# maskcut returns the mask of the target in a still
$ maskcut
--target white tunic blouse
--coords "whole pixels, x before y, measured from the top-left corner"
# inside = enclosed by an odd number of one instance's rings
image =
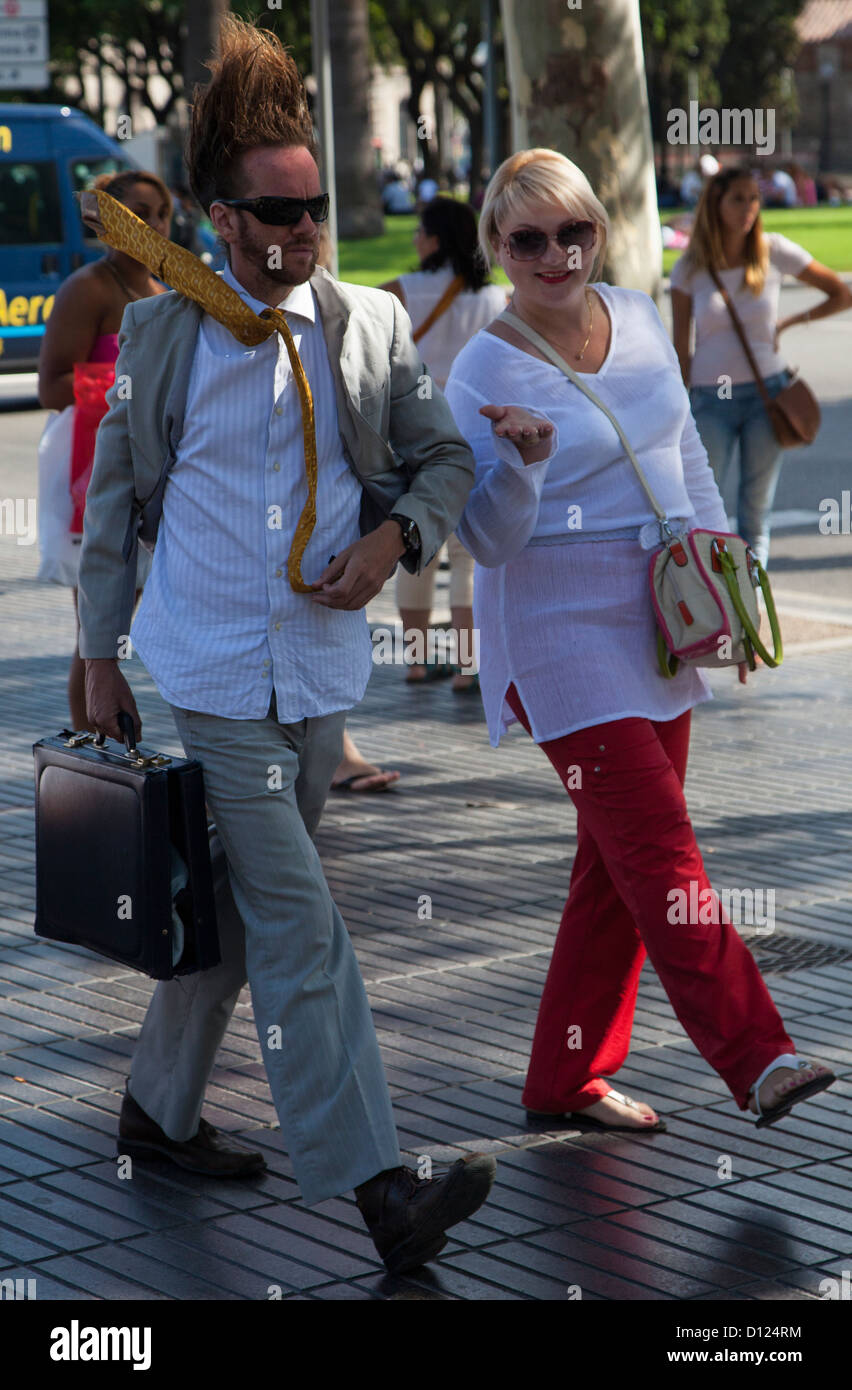
[[[480,683],[492,746],[516,719],[504,697],[514,681],[538,743],[594,725],[628,717],[669,720],[713,696],[699,670],[683,666],[672,681],[658,674],[655,623],[647,577],[652,550],[643,549],[637,532],[655,520],[652,508],[609,420],[554,366],[482,330],[455,359],[445,393],[459,427],[477,458],[475,481],[457,533],[476,561],[473,623],[480,633]],[[639,292],[597,284],[611,320],[611,346],[599,372],[586,374],[588,382],[619,420],[658,499],[670,519],[685,518],[689,525],[728,531],[725,510],[694,423],[675,354],[652,299]],[[556,427],[549,458],[527,466],[513,444],[494,435],[491,422],[477,412],[483,404],[520,405],[544,415]],[[652,524],[644,535],[656,547],[659,528]]]
[[[417,345],[435,383],[443,390],[457,352],[476,332],[485,327],[506,308],[506,291],[496,285],[485,285],[478,291],[463,289],[446,310],[418,341]],[[428,317],[454,278],[454,272],[449,266],[433,272],[421,271],[399,276],[405,297],[405,305],[415,332]]]

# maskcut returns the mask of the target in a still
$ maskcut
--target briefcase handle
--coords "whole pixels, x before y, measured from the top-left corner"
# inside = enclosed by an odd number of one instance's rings
[[[159,767],[167,765],[173,760],[169,757],[162,754],[143,755],[136,745],[134,720],[127,711],[119,711],[117,715],[117,722],[122,735],[126,750],[126,756],[132,760],[135,766],[140,767],[154,766]],[[106,738],[102,733],[97,733],[92,739],[92,746],[103,752],[109,753],[105,746]],[[85,738],[81,735],[79,741],[85,741],[93,736],[89,735]]]
[[[132,757],[140,757],[135,740],[135,725],[132,717],[127,711],[118,711],[117,721],[128,755]],[[106,735],[99,732],[94,736],[93,746],[100,748],[104,747]]]

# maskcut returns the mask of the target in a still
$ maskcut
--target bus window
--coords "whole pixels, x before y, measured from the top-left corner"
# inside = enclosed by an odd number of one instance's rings
[[[18,163],[0,161],[0,245],[32,245],[61,243],[63,239],[58,184],[54,162]]]
[[[71,161],[70,167],[72,190],[74,194],[91,187],[97,177],[102,174],[115,172],[127,166],[115,159],[109,157],[103,158],[90,157]],[[95,242],[98,240],[95,233],[82,223],[84,240]]]

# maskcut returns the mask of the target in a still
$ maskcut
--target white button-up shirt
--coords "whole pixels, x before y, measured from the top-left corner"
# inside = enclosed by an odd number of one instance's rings
[[[279,721],[295,722],[352,707],[362,698],[371,672],[371,646],[365,612],[330,609],[291,589],[286,571],[289,548],[308,493],[299,395],[283,339],[276,333],[255,348],[246,349],[215,319],[206,314],[201,321],[190,379],[183,434],[167,484],[151,574],[129,636],[165,700],[181,707],[240,720],[266,715],[274,688]],[[361,486],[344,459],[339,433],[334,385],[313,289],[308,282],[292,289],[280,307],[285,313],[313,394],[318,456],[317,523],[301,563],[305,582],[316,581],[331,557],[359,538]],[[257,314],[267,307],[243,289],[227,267],[223,277]]]

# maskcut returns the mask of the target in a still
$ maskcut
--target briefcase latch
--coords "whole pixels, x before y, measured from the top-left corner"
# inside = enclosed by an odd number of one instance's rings
[[[161,767],[168,765],[172,762],[172,758],[162,754],[144,755],[134,742],[132,724],[128,717],[122,713],[118,715],[120,726],[124,721],[125,758],[136,768]],[[106,737],[100,733],[95,735],[88,732],[72,735],[66,742],[66,746],[76,747],[91,740],[94,747],[105,751]]]
[[[81,746],[86,743],[94,740],[94,735],[90,732],[82,732],[73,734],[65,740],[65,747],[75,748]]]

